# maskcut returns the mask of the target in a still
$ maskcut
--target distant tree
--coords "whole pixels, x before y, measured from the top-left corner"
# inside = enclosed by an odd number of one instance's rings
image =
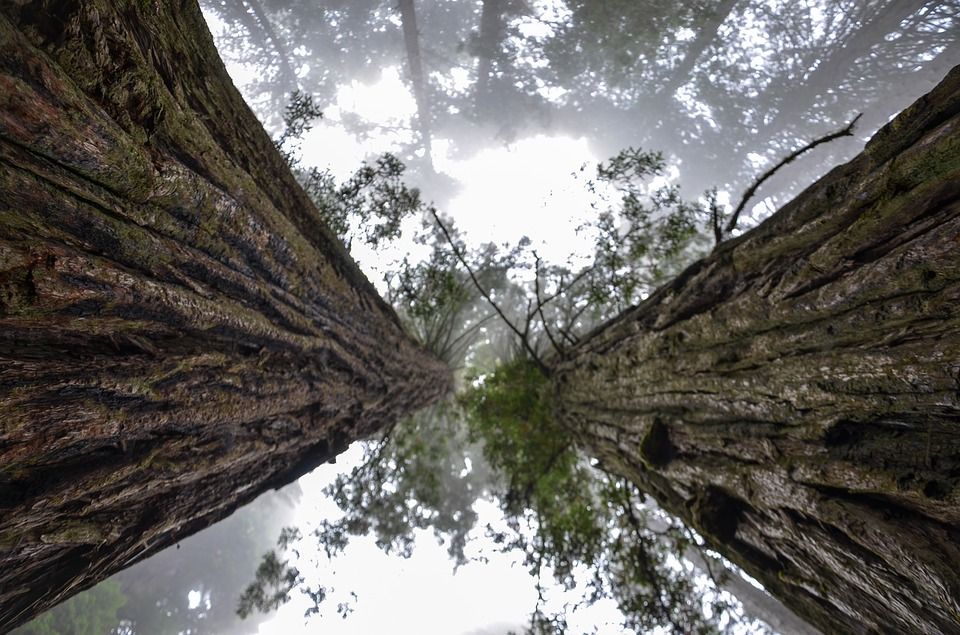
[[[773,161],[820,130],[835,127],[862,111],[864,130],[874,130],[960,60],[953,46],[960,7],[956,0],[895,2],[872,0],[809,3],[706,0],[691,3],[571,1],[547,6],[510,0],[466,4],[423,0],[416,3],[416,28],[423,88],[410,87],[419,104],[429,104],[429,113],[420,112],[411,126],[427,121],[430,133],[449,140],[454,151],[469,155],[488,144],[491,137],[502,143],[543,131],[588,137],[599,155],[609,156],[625,145],[669,149],[672,163],[681,166],[683,182],[695,192],[712,186],[728,192],[742,191],[763,161]],[[372,81],[373,68],[410,65],[400,27],[388,20],[399,8],[374,2],[289,4],[260,0],[301,52],[295,55],[308,69],[302,83],[324,106],[339,86],[355,81]],[[849,158],[858,146],[851,140],[818,152],[767,183],[762,197],[770,209],[818,174],[817,167]],[[421,143],[411,127],[411,142],[396,152],[418,176],[430,171],[413,159]],[[443,198],[451,187],[425,178],[421,181],[430,198]],[[233,37],[236,59],[251,59],[242,47],[240,20],[227,18],[237,26]],[[361,135],[373,132],[370,125],[349,116],[344,123]]]
[[[425,163],[432,172],[432,153],[430,104],[428,100],[426,77],[423,66],[418,25],[414,0],[399,0],[399,7],[400,16],[406,54],[406,65],[410,83],[417,107],[417,129],[419,133],[421,146],[425,155]]]
[[[678,59],[664,82],[656,88],[656,92],[667,97],[672,97],[681,86],[690,81],[692,72],[708,50],[717,45],[723,45],[720,41],[720,29],[729,18],[740,0],[721,0],[715,4],[699,7],[699,11],[702,15],[700,19],[696,21],[696,34],[689,44],[682,48],[682,54]]]

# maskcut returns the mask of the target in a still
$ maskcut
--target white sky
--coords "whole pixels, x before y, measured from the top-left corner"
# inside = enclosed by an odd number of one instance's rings
[[[462,184],[463,188],[449,204],[447,211],[474,244],[481,242],[514,243],[522,236],[530,237],[539,254],[549,261],[562,262],[577,249],[575,229],[591,216],[590,197],[582,183],[570,177],[586,162],[592,167],[597,159],[591,153],[585,138],[537,136],[518,140],[508,146],[494,145],[463,161],[453,160],[443,154],[446,144],[435,142],[434,161],[437,169],[450,175]]]
[[[324,571],[302,569],[308,579],[336,589],[325,605],[323,614],[305,622],[303,615],[308,603],[300,597],[280,609],[273,619],[261,625],[260,634],[290,634],[323,632],[328,635],[367,633],[468,633],[492,626],[501,625],[494,633],[503,633],[523,620],[536,598],[530,579],[520,567],[512,566],[512,558],[492,554],[489,564],[470,563],[453,575],[453,564],[445,550],[429,532],[419,532],[413,556],[408,559],[385,554],[368,538],[352,540],[347,550]],[[337,507],[319,493],[341,470],[349,469],[362,455],[356,445],[333,465],[324,465],[299,481],[305,493],[295,521],[305,531],[322,519],[339,517]],[[357,593],[354,612],[344,620],[336,612],[336,603],[349,599],[349,591]],[[308,537],[302,547],[312,545]],[[489,520],[496,520],[486,509]]]
[[[481,549],[488,562],[471,562],[453,573],[453,564],[446,551],[429,531],[420,531],[413,555],[408,559],[383,553],[370,538],[353,539],[345,552],[329,563],[315,553],[302,553],[303,559],[298,564],[308,581],[337,589],[323,606],[323,614],[305,621],[303,615],[309,603],[300,596],[280,609],[274,617],[260,626],[260,635],[295,635],[321,632],[326,635],[393,634],[502,635],[523,625],[537,599],[533,581],[514,555],[494,552],[489,541],[479,538],[468,547],[468,555],[479,555]],[[342,470],[349,469],[361,456],[360,447],[355,446],[339,457],[336,465],[325,464],[299,481],[305,493],[295,521],[305,534],[322,518],[332,519],[340,516],[336,506],[319,493]],[[615,609],[610,601],[571,615],[571,624],[585,629],[611,622],[597,632],[601,635],[613,635],[621,632],[617,626]],[[478,527],[502,522],[499,510],[491,503],[480,503],[476,508],[480,516]],[[336,612],[337,603],[348,599],[351,590],[359,597],[352,603],[356,611],[343,620]],[[302,563],[319,559],[323,565],[317,571]],[[302,543],[302,550],[316,545],[308,539]],[[555,592],[556,601],[562,601],[561,593]]]
[[[305,599],[297,597],[260,626],[260,635],[337,634],[503,635],[524,625],[537,599],[534,582],[515,555],[496,554],[482,534],[484,525],[501,521],[499,510],[489,503],[479,503],[478,538],[469,546],[474,554],[481,550],[489,562],[470,562],[454,573],[452,561],[430,532],[420,532],[412,558],[406,559],[379,551],[371,538],[353,539],[347,549],[326,570],[312,571],[300,563],[308,582],[338,589],[323,605],[323,614],[304,621]],[[590,214],[590,199],[582,182],[571,177],[585,162],[591,171],[598,158],[591,154],[586,139],[538,136],[492,146],[465,160],[450,157],[450,140],[434,139],[434,168],[460,182],[462,189],[442,212],[450,215],[473,246],[488,241],[516,243],[523,234],[534,239],[533,247],[548,261],[563,262],[583,244],[574,231]],[[411,137],[410,120],[417,109],[396,68],[387,68],[375,85],[352,84],[339,90],[335,107],[325,109],[323,119],[304,137],[301,148],[303,164],[329,168],[339,180],[348,177],[363,160],[390,150]],[[325,465],[300,480],[304,495],[295,520],[305,535],[323,518],[337,517],[337,507],[320,493],[340,470],[347,470],[359,459],[360,449],[355,445],[332,465]],[[615,605],[609,600],[567,616],[573,630],[600,626],[599,635],[620,633]],[[409,244],[375,252],[355,244],[353,255],[375,283],[374,270],[389,265]],[[361,142],[341,127],[340,119],[347,112],[384,126],[383,132]],[[227,63],[228,70],[240,90],[259,72],[253,67]],[[343,620],[335,608],[352,591],[357,594],[353,613]],[[205,14],[215,35],[223,28],[215,15]],[[301,545],[305,562],[316,557],[304,551],[317,543],[306,538]],[[564,602],[559,588],[550,594],[551,602]]]
[[[495,554],[482,536],[482,527],[501,518],[495,506],[481,504],[478,536],[473,548],[484,548],[488,563],[471,562],[454,573],[451,559],[429,531],[419,533],[413,557],[406,559],[379,551],[371,538],[355,539],[328,571],[304,572],[307,578],[345,593],[356,592],[355,611],[344,620],[334,610],[343,596],[328,598],[325,614],[304,622],[305,601],[292,601],[259,628],[262,635],[280,635],[323,632],[329,635],[367,633],[414,633],[426,635],[502,635],[523,625],[536,602],[534,582],[514,555]],[[445,209],[473,245],[488,241],[516,243],[523,234],[535,238],[534,246],[545,259],[561,262],[577,248],[575,230],[588,216],[590,199],[582,183],[570,178],[584,163],[595,164],[585,139],[540,136],[488,148],[463,161],[448,156],[449,141],[438,139],[433,142],[435,168],[459,181],[463,188]],[[329,168],[339,179],[349,176],[364,158],[393,149],[403,134],[372,137],[361,143],[337,124],[342,112],[353,112],[385,126],[408,126],[416,105],[394,69],[386,69],[376,85],[355,84],[339,92],[337,104],[302,141],[303,163]],[[314,526],[320,518],[337,516],[336,506],[322,498],[321,489],[341,470],[349,469],[360,453],[356,446],[333,466],[324,466],[301,480],[305,500],[297,514],[301,528]],[[387,266],[412,245],[408,243],[375,252],[361,244],[355,244],[353,255],[376,283],[374,270]],[[571,626],[580,621],[585,629],[611,622],[600,634],[620,632],[613,603],[603,603],[570,617]]]

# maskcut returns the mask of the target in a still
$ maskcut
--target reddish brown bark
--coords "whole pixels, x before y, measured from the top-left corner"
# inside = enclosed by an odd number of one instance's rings
[[[350,442],[439,397],[449,386],[448,369],[416,348],[403,333],[396,318],[326,228],[226,74],[195,1],[19,0],[0,2],[0,632],[19,624],[59,601],[224,516],[267,489],[283,485],[333,457]]]

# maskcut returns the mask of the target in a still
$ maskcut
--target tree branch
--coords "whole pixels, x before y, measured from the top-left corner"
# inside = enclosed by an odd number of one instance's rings
[[[534,251],[535,263],[535,295],[537,303],[536,309],[540,317],[545,333],[558,355],[563,356],[565,351],[560,347],[550,331],[543,310],[545,302],[541,299],[539,281],[541,260],[538,254]]]
[[[721,223],[721,209],[714,196],[710,203],[710,210],[711,220],[715,241],[715,247],[721,243],[723,239],[723,231]]]
[[[580,271],[573,279],[570,283],[564,286],[562,283],[556,292],[543,300],[543,305],[547,304],[578,283],[582,279],[597,267],[596,263],[594,263]]]
[[[454,339],[448,343],[444,350],[455,351],[457,346],[461,341],[470,336],[487,322],[495,317],[495,314],[488,314],[476,323],[466,329]]]
[[[479,282],[474,272],[460,251],[446,227],[441,220],[435,209],[431,207],[429,210],[455,255],[457,259],[466,269],[471,280],[481,295],[494,310],[506,326],[517,335],[521,344],[542,373],[548,378],[551,374],[551,370],[540,358],[530,344],[526,335],[519,330],[508,318]]]
[[[819,138],[796,150],[760,176],[748,189],[744,194],[739,204],[733,213],[723,233],[729,235],[735,228],[739,217],[748,202],[764,182],[771,177],[784,166],[790,163],[806,152],[820,145],[844,136],[852,136],[855,125],[862,116],[861,112],[843,128]]]

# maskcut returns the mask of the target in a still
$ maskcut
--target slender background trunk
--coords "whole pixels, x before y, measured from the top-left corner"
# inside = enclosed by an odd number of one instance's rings
[[[503,0],[484,0],[482,4],[479,33],[477,43],[477,76],[474,93],[474,106],[481,119],[487,117],[495,110],[494,93],[492,89],[494,68],[494,61],[501,53],[505,34],[503,24]]]
[[[229,78],[194,0],[0,2],[0,628],[3,632],[124,567],[220,519],[265,490],[285,484],[339,453],[348,443],[439,397],[449,386],[448,370],[412,345],[393,314],[327,229]]]
[[[715,549],[747,571],[799,615],[828,633],[960,633],[960,231],[960,67],[876,135],[858,158],[828,174],[754,231],[728,242],[639,305],[592,334],[558,368],[555,381],[559,416],[606,468],[632,480],[665,508],[697,529]]]
[[[262,42],[269,40],[269,46],[273,48],[278,71],[278,80],[288,93],[298,88],[297,75],[291,65],[291,58],[283,41],[277,34],[276,30],[263,8],[259,0],[242,0],[243,7],[239,13],[245,18],[243,22],[251,37]]]
[[[721,27],[733,11],[739,0],[720,0],[712,11],[685,52],[683,57],[672,71],[664,84],[657,89],[657,93],[665,98],[671,98],[676,91],[690,79],[690,75],[699,60],[703,55],[718,39],[719,31]]]
[[[845,40],[836,44],[829,56],[821,60],[814,69],[801,78],[788,80],[792,82],[792,90],[786,91],[780,86],[767,91],[772,95],[782,94],[776,114],[760,128],[752,141],[750,150],[757,151],[765,150],[771,141],[787,127],[801,122],[804,114],[829,90],[844,90],[843,82],[848,73],[856,71],[857,61],[868,55],[873,47],[882,42],[886,36],[897,31],[902,22],[926,6],[933,4],[930,0],[898,0],[884,4],[867,22],[857,29]]]
[[[400,0],[399,5],[404,42],[409,71],[417,110],[417,123],[428,171],[433,172],[432,157],[432,141],[430,129],[430,113],[426,79],[423,69],[421,52],[414,0]]]

